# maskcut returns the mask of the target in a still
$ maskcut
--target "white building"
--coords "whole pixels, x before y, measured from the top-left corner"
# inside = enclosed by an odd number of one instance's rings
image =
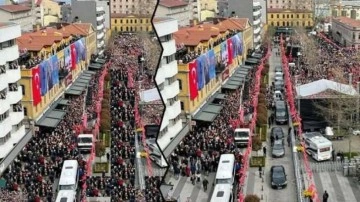
[[[8,162],[4,163],[5,159],[17,144],[19,145],[25,135],[25,127],[23,123],[24,115],[24,111],[21,102],[23,95],[23,90],[19,83],[21,77],[21,73],[17,61],[19,57],[19,53],[18,46],[15,41],[16,38],[21,36],[21,30],[20,25],[8,22],[4,23],[0,23],[0,152],[0,176],[5,166],[7,168]],[[12,160],[16,157],[13,155]]]
[[[166,110],[163,117],[161,126],[157,141],[161,149],[164,150],[177,135],[182,129],[181,108],[180,100],[178,99],[178,95],[180,92],[179,86],[179,82],[176,77],[178,72],[177,63],[175,59],[176,48],[175,41],[172,34],[178,31],[178,24],[176,19],[161,17],[163,18],[154,18],[154,25],[160,40],[164,49],[163,51],[161,63],[157,71],[156,77],[155,79],[158,86],[164,102],[166,106]]]
[[[97,51],[100,55],[103,54],[103,53],[105,49],[105,35],[106,31],[105,26],[105,14],[104,7],[100,6],[96,6],[96,20],[97,24],[96,28],[97,34]]]
[[[360,19],[360,1],[341,1],[337,2],[332,2],[331,5],[331,15],[334,17],[338,17],[342,16],[343,17],[347,17],[358,20]]]
[[[32,31],[33,29],[33,25],[35,24],[36,18],[34,14],[33,16],[32,8],[28,6],[24,5],[2,5],[4,6],[0,6],[0,20],[4,22],[8,22],[8,21],[16,23],[20,25],[21,25],[22,32],[23,31]]]
[[[258,49],[260,46],[262,42],[261,36],[262,32],[262,25],[261,21],[262,15],[261,11],[262,9],[261,5],[259,1],[254,1],[253,4],[253,31],[254,45],[255,49]]]
[[[160,0],[156,11],[156,16],[159,17],[169,17],[177,20],[178,24],[180,27],[189,26],[195,12],[190,9],[195,9],[195,7],[190,5],[189,3],[181,0]]]

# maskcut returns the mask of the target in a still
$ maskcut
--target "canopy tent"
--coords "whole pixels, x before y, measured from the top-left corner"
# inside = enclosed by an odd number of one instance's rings
[[[340,94],[341,95],[350,96],[358,96],[359,94],[356,90],[355,88],[350,85],[339,83],[330,80],[322,79],[321,80],[315,81],[307,84],[301,85],[296,87],[297,99],[315,99],[334,98],[338,98]]]

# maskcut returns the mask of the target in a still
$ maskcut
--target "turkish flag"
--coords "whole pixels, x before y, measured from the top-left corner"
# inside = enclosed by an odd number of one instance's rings
[[[77,54],[75,45],[74,43],[70,45],[71,55],[71,70],[72,70],[76,69],[76,65],[77,61],[76,63],[77,58]]]
[[[227,40],[228,56],[228,65],[232,64],[233,56],[233,47],[234,49],[233,44],[231,38]]]
[[[189,83],[190,99],[193,100],[198,96],[198,92],[197,75],[197,64],[195,60],[189,63]]]
[[[33,101],[33,105],[36,106],[41,102],[41,82],[39,73],[40,71],[38,66],[32,68],[32,89]]]

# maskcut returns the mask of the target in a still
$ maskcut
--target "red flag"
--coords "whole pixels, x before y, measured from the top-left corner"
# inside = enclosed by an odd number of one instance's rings
[[[227,40],[228,57],[228,65],[232,64],[233,56],[233,46],[231,38]]]
[[[197,75],[197,64],[195,60],[189,63],[189,83],[190,99],[193,100],[198,96],[198,92]]]
[[[33,101],[33,105],[36,106],[41,102],[41,91],[40,87],[41,85],[40,81],[41,82],[39,74],[39,70],[38,66],[32,68],[32,89]]]
[[[72,70],[76,69],[76,65],[77,61],[75,60],[77,60],[77,56],[75,44],[71,44],[70,46],[71,52],[71,63],[72,67],[71,70]]]

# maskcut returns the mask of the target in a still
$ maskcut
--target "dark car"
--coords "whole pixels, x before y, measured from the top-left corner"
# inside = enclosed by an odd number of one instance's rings
[[[284,156],[285,155],[285,151],[284,142],[282,140],[279,140],[275,141],[273,146],[272,149],[272,157],[275,158],[279,158]]]
[[[274,137],[274,140],[278,139],[279,140],[284,139],[284,133],[281,127],[273,127],[271,130],[271,136]]]
[[[277,124],[287,124],[288,122],[288,116],[286,104],[284,101],[276,101],[275,106],[275,120]]]
[[[275,90],[281,91],[284,90],[284,81],[278,80],[279,81],[275,81],[274,86],[275,86]]]
[[[270,171],[271,183],[271,187],[275,189],[281,189],[286,187],[287,185],[287,176],[285,170],[285,168],[281,165],[274,165],[276,166],[272,166]]]

